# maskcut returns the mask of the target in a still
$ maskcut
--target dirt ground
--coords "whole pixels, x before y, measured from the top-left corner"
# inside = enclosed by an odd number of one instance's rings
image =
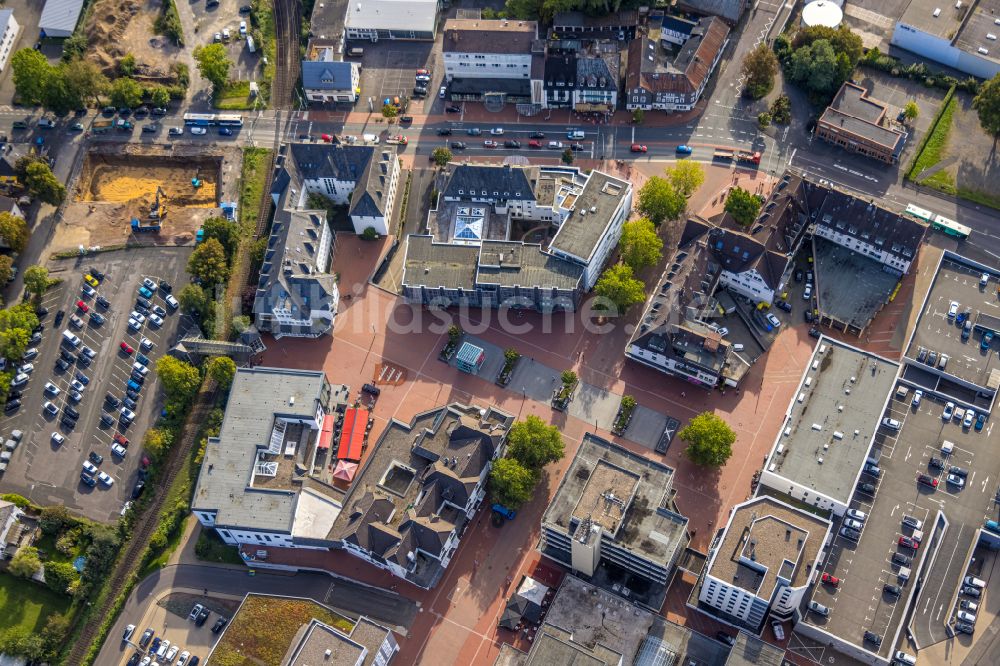
[[[162,10],[162,0],[95,0],[86,29],[89,45],[87,57],[97,64],[108,74],[114,73],[119,60],[130,52],[137,60],[136,80],[149,82],[168,82],[174,79],[169,69],[170,65],[178,60],[179,49],[163,36],[155,34],[152,26]]]
[[[132,244],[183,245],[193,242],[196,231],[207,218],[221,214],[219,207],[223,201],[234,201],[237,196],[241,154],[238,148],[214,148],[206,154],[203,147],[190,147],[190,154],[180,147],[130,145],[122,152],[121,145],[95,146],[86,157],[75,183],[71,184],[72,200],[67,206],[61,223],[57,226],[51,249],[56,252],[74,249],[82,245],[86,247]],[[161,205],[167,206],[160,233],[131,233],[131,218],[146,219],[156,197],[157,187],[162,188]],[[203,183],[196,189],[191,181],[196,176]]]

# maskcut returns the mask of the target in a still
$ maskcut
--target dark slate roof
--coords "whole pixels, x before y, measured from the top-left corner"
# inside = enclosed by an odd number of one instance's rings
[[[560,88],[571,89],[575,89],[577,70],[576,59],[575,55],[551,55],[546,58],[544,68],[544,81],[546,89],[556,89]]]
[[[499,192],[498,197],[505,199],[514,199],[526,201],[535,201],[533,188],[524,169],[508,166],[459,165],[454,168],[443,195],[448,198],[471,198],[474,190],[477,197],[493,197],[493,192]]]
[[[576,76],[578,87],[582,89],[613,90],[617,89],[617,74],[612,74],[605,60],[599,57],[581,57],[576,60]]]
[[[341,180],[357,180],[362,177],[376,150],[373,146],[344,145],[321,143],[291,143],[288,159],[293,160],[298,173],[302,179],[315,179],[325,177],[332,177]]]
[[[502,93],[515,96],[528,96],[531,92],[531,79],[485,78],[461,78],[455,77],[448,87],[450,94],[481,94],[486,92],[495,93]]]
[[[600,16],[590,16],[578,11],[559,12],[554,15],[553,22],[554,29],[559,30],[563,28],[587,28],[597,30],[604,28],[614,28],[636,26],[639,21],[638,10],[622,10]]]
[[[344,62],[302,61],[302,74],[303,88],[315,90],[350,90],[352,86],[352,70],[356,63]]]
[[[703,14],[708,14],[718,16],[723,18],[730,23],[736,23],[739,19],[747,5],[747,0],[678,0],[677,5],[678,8],[691,10]]]
[[[724,22],[715,17],[707,17],[700,20],[674,59],[670,61],[662,46],[645,37],[630,42],[625,86],[630,90],[640,88],[654,92],[670,92],[690,95],[699,89],[709,75],[716,56],[725,44],[730,30]]]

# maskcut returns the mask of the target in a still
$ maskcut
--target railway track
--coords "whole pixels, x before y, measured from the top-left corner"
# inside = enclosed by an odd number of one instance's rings
[[[201,426],[205,421],[215,402],[215,385],[211,389],[205,388],[198,394],[186,421],[177,444],[171,451],[164,465],[162,474],[157,480],[159,487],[151,503],[135,522],[135,526],[124,546],[123,556],[118,559],[107,580],[108,592],[100,606],[93,609],[63,663],[73,665],[83,664],[85,655],[94,641],[105,618],[110,615],[116,599],[124,587],[128,577],[142,565],[142,555],[159,523],[158,519],[166,499],[168,489],[178,474],[186,468],[192,448],[196,445],[196,437]]]

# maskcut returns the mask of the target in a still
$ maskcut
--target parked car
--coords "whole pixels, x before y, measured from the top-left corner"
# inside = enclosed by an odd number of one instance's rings
[[[921,530],[923,525],[922,521],[912,516],[904,515],[902,520],[902,524],[915,530]]]
[[[884,584],[883,587],[883,592],[890,595],[894,597],[899,597],[901,594],[901,589],[899,586],[891,584]]]
[[[848,527],[842,527],[839,534],[843,537],[853,541],[860,541],[861,533],[855,529]]]
[[[829,585],[833,587],[839,587],[840,579],[828,573],[823,573],[821,579],[822,583]]]
[[[849,509],[845,512],[848,517],[858,521],[864,522],[867,518],[867,513],[854,509]]]
[[[918,483],[935,489],[938,485],[938,479],[932,477],[926,474],[917,474],[917,481]]]
[[[970,635],[974,634],[974,625],[969,623],[960,621],[955,623],[955,632],[962,633]]]
[[[808,606],[809,610],[819,615],[824,617],[829,616],[830,611],[829,608],[815,601],[810,601]]]
[[[956,407],[955,403],[948,401],[942,413],[942,419],[945,421],[950,421],[954,413]]]

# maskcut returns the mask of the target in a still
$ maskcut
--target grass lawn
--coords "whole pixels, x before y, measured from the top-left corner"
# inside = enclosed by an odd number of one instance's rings
[[[957,107],[958,101],[955,96],[951,96],[920,153],[915,160],[907,176],[911,180],[934,187],[936,178],[939,174],[930,177],[925,181],[921,181],[919,177],[922,172],[940,162],[946,148],[954,114]]]
[[[263,148],[244,148],[243,155],[239,216],[242,237],[251,239],[256,229],[256,225],[268,172],[270,165],[271,150]]]
[[[0,576],[0,634],[15,627],[23,627],[34,634],[42,630],[49,615],[53,613],[64,613],[70,607],[70,598],[56,593],[41,585],[3,573]]]
[[[348,633],[354,625],[351,621],[312,601],[250,595],[232,620],[229,628],[214,649],[211,662],[217,666],[250,666],[260,664],[279,664],[299,628],[315,618]]]
[[[240,556],[237,548],[226,544],[212,531],[201,529],[195,548],[195,555],[202,561],[242,565],[245,564]]]
[[[213,98],[214,108],[222,110],[249,110],[254,108],[254,101],[250,95],[250,81],[230,81],[223,92]]]

